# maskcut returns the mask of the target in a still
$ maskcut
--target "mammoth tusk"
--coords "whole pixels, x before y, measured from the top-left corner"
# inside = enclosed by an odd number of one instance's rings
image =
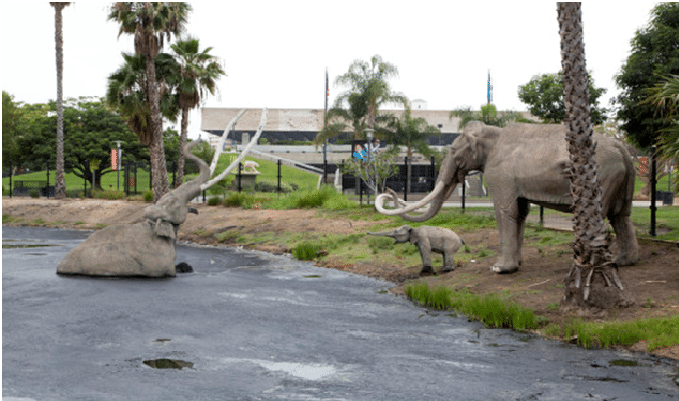
[[[209,188],[213,185],[226,177],[231,171],[236,166],[241,162],[250,150],[257,142],[267,121],[267,115],[268,109],[264,108],[262,112],[262,116],[260,122],[260,124],[256,133],[237,159],[232,162],[228,167],[217,176],[208,182],[201,185],[201,190],[205,190]]]
[[[381,194],[375,199],[375,206],[379,213],[387,215],[402,215],[421,208],[433,201],[443,190],[445,186],[444,182],[438,181],[433,191],[424,198],[416,203],[405,206],[405,202],[398,198],[392,190],[391,193]],[[383,204],[389,198],[393,199],[396,209],[392,210],[384,209]]]

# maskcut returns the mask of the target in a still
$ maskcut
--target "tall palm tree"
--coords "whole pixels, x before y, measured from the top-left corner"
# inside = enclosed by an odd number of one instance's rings
[[[183,149],[186,142],[188,127],[189,110],[197,107],[207,92],[214,94],[217,80],[225,73],[215,57],[210,54],[211,46],[201,51],[198,38],[189,37],[171,46],[180,67],[180,76],[177,91],[179,106],[181,110],[181,122],[180,149]],[[178,187],[183,181],[183,173],[185,161],[183,152],[179,152],[178,169],[176,184]]]
[[[374,55],[369,62],[361,60],[355,60],[350,66],[348,72],[336,78],[335,83],[337,85],[349,86],[349,90],[339,95],[336,100],[336,104],[342,104],[345,100],[351,102],[351,97],[354,96],[354,101],[358,100],[363,101],[366,109],[367,119],[366,123],[367,128],[375,129],[378,111],[380,106],[386,103],[400,103],[405,107],[408,103],[407,98],[402,94],[392,92],[387,79],[398,76],[398,69],[392,64],[383,60],[379,55]]]
[[[149,150],[153,175],[153,193],[154,201],[158,200],[169,191],[166,163],[164,153],[160,104],[160,94],[156,77],[155,66],[155,61],[167,38],[168,42],[172,35],[179,35],[184,28],[191,8],[187,3],[128,3],[118,2],[111,7],[108,19],[120,23],[119,35],[125,33],[134,35],[135,52],[145,57],[147,84],[145,88],[148,93],[151,133],[151,140],[149,144]]]
[[[147,96],[148,92],[145,87],[148,81],[146,77],[146,63],[145,56],[123,53],[124,61],[120,68],[109,76],[106,95],[106,102],[108,106],[117,110],[132,132],[136,134],[142,146],[148,146],[152,140],[152,127],[149,103]],[[160,53],[155,59],[157,79],[161,84],[160,92],[161,94],[160,107],[162,115],[170,120],[174,119],[179,112],[176,97],[172,95],[170,86],[177,84],[173,81],[167,82],[166,77],[173,77],[172,72],[180,68],[173,57],[165,53]]]
[[[55,32],[56,54],[57,84],[57,140],[55,195],[55,199],[62,199],[66,197],[65,189],[64,164],[63,109],[63,92],[62,88],[63,78],[63,31],[62,10],[71,3],[64,2],[50,2],[50,5],[54,7],[55,11]]]
[[[622,286],[617,274],[617,267],[611,261],[608,245],[608,235],[604,223],[601,202],[602,193],[594,158],[596,145],[592,138],[593,134],[591,119],[582,25],[580,3],[558,3],[558,18],[561,41],[561,53],[564,87],[564,100],[566,113],[567,139],[571,160],[570,174],[574,216],[574,264],[571,270],[569,284],[564,289],[565,295],[561,305],[567,308],[573,306],[582,308],[593,307],[609,308],[623,303]],[[592,282],[594,272],[602,273],[603,280]],[[615,283],[618,288],[612,287],[611,282]],[[603,289],[604,280],[608,287]]]

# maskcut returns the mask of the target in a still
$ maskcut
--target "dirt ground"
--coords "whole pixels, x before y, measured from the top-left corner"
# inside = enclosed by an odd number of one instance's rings
[[[513,275],[498,275],[488,269],[496,260],[492,256],[462,264],[452,272],[423,278],[433,285],[444,285],[456,288],[467,287],[473,293],[484,294],[509,290],[513,300],[556,323],[572,317],[560,313],[557,306],[563,294],[563,281],[570,269],[572,255],[568,245],[546,246],[540,244],[540,238],[527,238],[524,243],[524,265]],[[247,210],[217,206],[195,205],[200,215],[190,215],[179,231],[180,240],[201,244],[230,244],[217,241],[214,234],[238,228],[245,234],[268,232],[282,234],[292,232],[310,232],[348,235],[364,233],[376,223],[369,221],[355,221],[345,218],[322,216],[318,210]],[[626,292],[635,302],[632,307],[612,310],[589,319],[601,321],[625,321],[654,316],[679,315],[679,244],[640,239],[640,262],[635,266],[620,268],[620,275]],[[142,220],[142,211],[148,204],[143,202],[69,199],[58,200],[2,197],[3,225],[44,225],[54,227],[82,229],[95,229],[114,224],[134,223]],[[330,254],[317,261],[319,265],[382,279],[396,284],[392,292],[403,295],[406,280],[417,279],[421,265],[405,266],[383,263],[378,255],[352,264]],[[455,230],[472,250],[484,247],[492,252],[498,253],[498,235],[496,229],[484,229],[473,232]],[[276,253],[290,252],[285,246],[268,243],[255,243],[243,247]],[[679,359],[679,345],[654,352],[659,355]],[[634,345],[633,350],[644,350],[645,343]],[[12,223],[5,222],[7,214],[12,217]]]

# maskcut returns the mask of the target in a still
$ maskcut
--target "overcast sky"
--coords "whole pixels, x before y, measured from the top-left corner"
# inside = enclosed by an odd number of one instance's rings
[[[203,47],[213,46],[212,54],[219,57],[228,75],[218,82],[219,93],[206,99],[206,106],[245,108],[324,108],[325,68],[331,77],[330,102],[345,88],[333,86],[334,77],[345,73],[354,59],[368,60],[375,53],[398,67],[399,77],[391,81],[392,89],[413,99],[425,99],[430,110],[446,110],[468,106],[477,109],[486,102],[487,75],[490,70],[494,87],[493,102],[500,110],[527,110],[517,96],[518,86],[527,83],[533,75],[558,72],[561,68],[556,3],[540,1],[528,2],[490,2],[361,0],[323,1],[248,0],[237,2],[194,2],[186,32],[199,38]],[[2,54],[2,89],[25,103],[43,103],[56,98],[54,10],[47,2],[5,2],[1,4]],[[106,21],[108,2],[77,2],[64,9],[64,97],[104,96],[107,76],[122,64],[121,52],[133,52],[132,39],[125,35],[118,37],[118,23]],[[619,92],[613,80],[630,51],[630,41],[638,29],[647,25],[654,2],[635,1],[631,2],[586,2],[582,5],[587,68],[592,71],[596,87],[606,87],[605,103]],[[194,112],[189,136],[198,137],[199,114]]]

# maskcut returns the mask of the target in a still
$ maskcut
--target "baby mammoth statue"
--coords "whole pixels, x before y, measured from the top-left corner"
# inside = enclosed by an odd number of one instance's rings
[[[402,243],[409,242],[412,244],[418,245],[423,264],[420,274],[434,274],[431,261],[431,253],[432,251],[442,254],[444,259],[441,272],[448,272],[454,270],[454,262],[453,257],[461,245],[466,244],[451,230],[440,227],[423,226],[416,228],[411,227],[408,225],[404,225],[394,230],[374,233],[368,231],[368,235],[391,237],[395,239],[395,243]]]

